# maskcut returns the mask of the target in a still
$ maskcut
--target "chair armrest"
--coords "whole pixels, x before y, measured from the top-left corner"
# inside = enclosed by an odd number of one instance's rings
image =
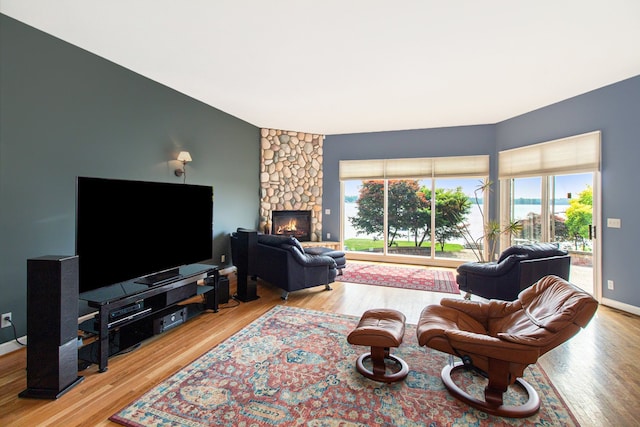
[[[513,361],[518,363],[531,364],[536,362],[540,355],[540,348],[529,346],[506,341],[487,335],[480,334],[459,330],[446,330],[444,332],[450,342],[452,347],[462,354],[469,353],[507,361]]]
[[[492,277],[502,276],[522,260],[526,259],[526,257],[522,255],[511,255],[499,263],[492,262],[490,263],[480,263],[472,262],[463,264],[457,267],[458,274],[467,273]]]
[[[291,253],[295,261],[300,264],[304,266],[308,266],[312,267],[319,266],[324,266],[336,268],[336,264],[334,259],[328,256],[320,255],[312,255],[301,252],[299,248],[293,245],[284,244],[280,247],[286,250]]]

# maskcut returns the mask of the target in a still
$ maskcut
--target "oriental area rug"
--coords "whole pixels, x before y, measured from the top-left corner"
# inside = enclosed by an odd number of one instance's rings
[[[527,425],[550,426],[574,426],[578,424],[540,367],[534,364],[527,369],[525,378],[539,393],[542,403],[539,413],[525,420],[495,417],[476,410],[452,398],[442,383],[439,373],[449,358],[445,354],[418,346],[413,325],[407,325],[403,343],[393,353],[403,358],[409,365],[410,371],[406,379],[389,385],[368,380],[355,371],[355,361],[367,348],[348,344],[347,335],[358,323],[358,317],[327,313],[286,306],[277,306],[242,330],[166,380],[109,419],[125,426],[362,426],[516,426]],[[465,374],[455,380],[470,392],[482,395],[485,378],[474,374]],[[504,402],[513,405],[524,400],[518,387],[508,391]]]
[[[377,264],[365,264],[349,263],[343,271],[343,275],[336,278],[339,281],[364,284],[409,289],[458,294],[460,293],[453,271],[429,269],[422,267],[402,267]]]

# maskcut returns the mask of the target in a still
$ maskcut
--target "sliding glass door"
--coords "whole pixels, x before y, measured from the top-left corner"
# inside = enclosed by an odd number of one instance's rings
[[[504,184],[511,187],[510,218],[514,221],[521,221],[522,231],[511,235],[510,245],[543,242],[552,242],[571,253],[572,264],[570,281],[591,293],[594,289],[593,255],[594,249],[594,224],[593,201],[594,173],[580,173],[563,175],[513,179]]]
[[[549,177],[549,218],[548,223],[549,229],[549,241],[558,243],[560,247],[569,251],[571,255],[571,267],[570,280],[574,283],[590,293],[594,294],[594,245],[595,247],[593,201],[594,173],[582,173]]]
[[[589,133],[505,151],[499,152],[499,167],[502,214],[502,222],[517,220],[522,224],[522,231],[511,235],[502,242],[502,248],[516,244],[540,242],[553,242],[570,253],[572,262],[569,280],[590,293],[598,295],[600,283],[597,231],[600,215],[599,204],[600,172],[600,132]]]
[[[522,226],[522,231],[511,235],[511,244],[518,244],[538,242],[545,240],[542,236],[543,228],[541,225],[542,213],[542,177],[535,177],[533,178],[527,178],[513,179],[511,183],[511,214],[510,216],[512,221],[519,221]]]

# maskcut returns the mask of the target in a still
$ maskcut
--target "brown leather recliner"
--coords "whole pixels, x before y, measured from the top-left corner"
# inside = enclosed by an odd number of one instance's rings
[[[598,302],[590,295],[558,276],[545,276],[529,288],[521,292],[516,300],[510,302],[498,300],[482,302],[444,298],[439,305],[429,305],[422,311],[417,327],[417,335],[419,344],[462,358],[462,362],[445,366],[440,374],[444,383],[453,396],[474,407],[490,414],[511,417],[526,417],[534,414],[539,410],[540,400],[535,390],[522,379],[525,368],[530,364],[536,363],[539,357],[569,339],[586,326],[597,310]],[[452,371],[463,368],[477,368],[488,377],[484,401],[471,396],[455,384],[451,377]],[[529,393],[529,402],[520,406],[503,406],[503,394],[515,381]]]

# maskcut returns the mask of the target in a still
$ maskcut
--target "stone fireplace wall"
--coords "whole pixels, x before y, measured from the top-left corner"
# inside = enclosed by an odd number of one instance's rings
[[[261,129],[260,218],[260,230],[269,233],[271,228],[271,211],[276,210],[311,210],[311,241],[322,241],[323,139],[324,135],[272,129]]]

